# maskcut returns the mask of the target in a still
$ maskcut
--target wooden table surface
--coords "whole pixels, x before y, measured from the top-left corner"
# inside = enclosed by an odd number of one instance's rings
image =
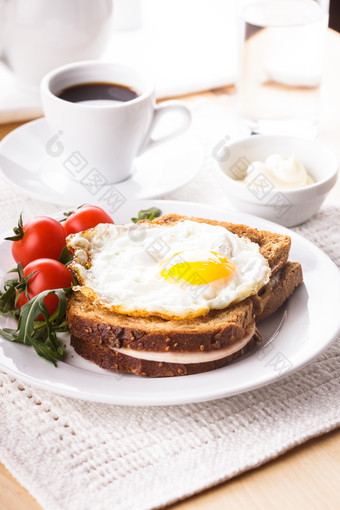
[[[250,471],[233,479],[170,507],[173,510],[216,510],[228,508],[228,510],[284,510],[288,509],[331,510],[340,509],[340,429],[326,435],[309,441],[261,467]],[[320,139],[327,142],[337,154],[340,161],[340,66],[340,34],[328,30],[327,51],[320,128]],[[0,462],[0,510],[42,510],[35,500],[13,477]],[[221,94],[233,94],[233,87],[204,92],[205,97]],[[0,139],[21,123],[14,123],[0,126]],[[340,203],[340,179],[330,194],[330,198]],[[7,440],[0,437],[0,441]]]

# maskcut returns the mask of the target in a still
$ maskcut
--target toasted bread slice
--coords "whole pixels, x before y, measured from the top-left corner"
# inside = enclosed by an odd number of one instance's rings
[[[112,312],[97,306],[80,292],[73,293],[68,302],[67,319],[71,334],[79,338],[88,339],[99,344],[104,344],[119,348],[123,347],[141,351],[184,352],[208,351],[226,347],[244,336],[245,331],[256,322],[268,317],[278,309],[302,281],[302,273],[300,264],[288,262],[272,281],[267,284],[259,294],[225,309],[219,310],[212,310],[208,315],[184,320],[167,320],[154,316],[137,318]]]
[[[222,226],[239,236],[243,236],[259,244],[261,253],[268,261],[272,274],[269,283],[256,295],[222,310],[212,310],[207,315],[185,320],[167,320],[156,316],[142,317],[133,317],[109,311],[94,304],[80,292],[73,293],[68,302],[67,317],[71,335],[71,342],[77,352],[84,357],[96,363],[103,368],[153,377],[191,374],[203,372],[221,367],[250,349],[253,344],[262,339],[255,327],[255,321],[262,320],[276,311],[302,281],[302,273],[300,264],[287,262],[290,246],[290,237],[258,230],[242,225],[234,225],[230,223],[173,215],[166,215],[153,221],[160,223],[171,223],[187,219]],[[166,361],[166,353],[191,353],[195,356],[202,354],[200,362],[179,363]],[[218,355],[228,351],[229,348],[233,353],[211,361],[206,361],[212,353]],[[160,360],[151,360],[157,353],[161,353]],[[243,339],[247,340],[246,345],[242,344]],[[147,359],[140,359],[144,354]],[[126,351],[131,350],[130,356]]]
[[[208,351],[225,347],[242,338],[249,327],[254,326],[253,303],[251,298],[224,310],[213,310],[208,315],[186,320],[166,320],[156,316],[138,318],[120,314],[98,307],[80,292],[75,292],[69,300],[67,312],[67,320],[71,335],[84,339],[89,339],[96,343],[100,343],[119,348],[129,348],[134,350],[168,352],[187,352]]]

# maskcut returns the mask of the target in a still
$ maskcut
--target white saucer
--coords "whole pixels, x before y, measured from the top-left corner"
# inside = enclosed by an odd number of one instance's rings
[[[68,205],[76,203],[87,203],[98,204],[102,203],[103,197],[114,194],[120,201],[130,198],[143,199],[159,197],[165,194],[176,190],[192,180],[201,168],[203,157],[202,150],[194,136],[190,130],[168,142],[158,146],[136,159],[133,175],[125,181],[112,185],[105,185],[94,178],[89,177],[82,182],[71,177],[63,165],[69,155],[65,154],[53,157],[47,153],[46,144],[52,138],[46,122],[44,118],[27,123],[16,129],[4,138],[0,144],[0,173],[7,182],[23,193],[34,198],[52,203],[63,205]]]

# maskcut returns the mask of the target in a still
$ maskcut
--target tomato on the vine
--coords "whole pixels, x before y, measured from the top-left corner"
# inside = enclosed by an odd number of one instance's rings
[[[26,279],[31,273],[35,273],[28,279],[27,286],[27,293],[30,300],[42,291],[60,288],[66,288],[71,287],[73,283],[73,279],[71,271],[64,265],[57,260],[45,258],[41,258],[31,262],[25,267],[23,274]],[[51,316],[58,307],[59,299],[55,294],[50,294],[44,298],[44,303]],[[18,308],[20,308],[29,301],[24,292],[22,292],[17,301]],[[41,313],[36,320],[45,320]]]
[[[43,216],[37,217],[29,221],[23,225],[21,215],[17,227],[13,228],[15,235],[6,239],[13,241],[12,246],[12,254],[15,261],[20,263],[24,267],[32,261],[41,258],[58,259],[65,245],[65,231],[63,227],[57,220]]]
[[[114,223],[111,217],[101,208],[97,206],[90,205],[86,205],[79,208],[72,213],[67,219],[64,224],[64,228],[67,236],[68,235],[76,233],[95,227],[98,223]]]

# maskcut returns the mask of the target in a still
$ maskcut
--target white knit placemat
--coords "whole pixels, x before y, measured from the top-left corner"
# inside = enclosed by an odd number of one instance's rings
[[[240,395],[207,403],[165,407],[128,407],[89,403],[58,396],[37,389],[0,372],[0,461],[4,463],[21,484],[25,486],[45,510],[131,510],[149,509],[165,505],[211,486],[261,464],[310,438],[327,432],[340,425],[340,338],[325,353],[301,371],[263,388]],[[320,247],[340,266],[340,208],[328,205],[306,224],[294,229]],[[61,208],[30,199],[14,191],[0,179],[0,207],[2,214],[1,232],[7,229],[16,221],[19,211],[23,210],[26,219],[39,214],[52,214]],[[211,159],[208,155],[200,173],[190,184],[166,198],[193,200],[226,206],[225,197],[215,183]],[[219,134],[228,134],[228,126],[222,126]],[[204,104],[199,116],[205,121]],[[205,133],[199,128],[204,143]]]

